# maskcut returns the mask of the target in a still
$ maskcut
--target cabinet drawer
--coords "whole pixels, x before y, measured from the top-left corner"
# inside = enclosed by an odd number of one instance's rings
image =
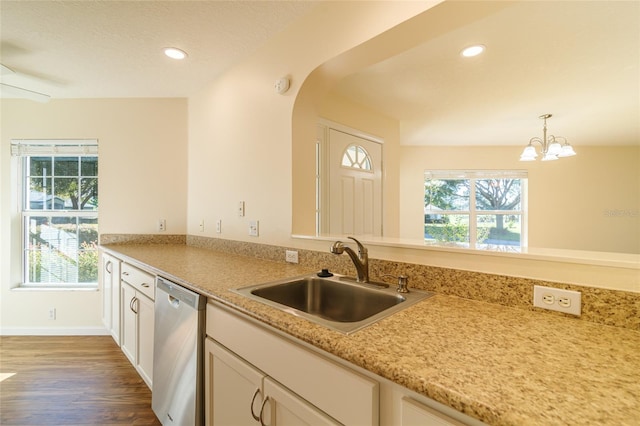
[[[127,263],[123,263],[121,266],[121,280],[129,284],[137,290],[144,294],[152,300],[155,300],[155,276],[149,273]]]
[[[215,340],[318,408],[343,424],[354,425],[377,425],[379,410],[379,386],[377,382],[344,367],[314,352],[263,327],[228,309],[209,302],[207,306],[206,321],[206,333]]]

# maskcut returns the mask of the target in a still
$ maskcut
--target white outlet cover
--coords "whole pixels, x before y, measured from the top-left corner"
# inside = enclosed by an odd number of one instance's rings
[[[533,305],[540,308],[557,311],[579,316],[581,315],[581,292],[536,285],[534,286]],[[549,299],[553,300],[553,303],[548,303]]]
[[[291,263],[299,263],[298,256],[298,252],[294,250],[286,250],[285,253],[285,261]]]

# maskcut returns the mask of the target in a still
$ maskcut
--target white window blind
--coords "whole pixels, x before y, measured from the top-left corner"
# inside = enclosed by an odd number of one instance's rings
[[[98,155],[98,140],[94,139],[58,139],[54,140],[34,139],[29,140],[25,139],[11,141],[11,152],[12,156],[35,156],[39,155],[52,156],[85,155]]]
[[[525,179],[529,176],[527,170],[427,170],[425,173],[425,179]]]

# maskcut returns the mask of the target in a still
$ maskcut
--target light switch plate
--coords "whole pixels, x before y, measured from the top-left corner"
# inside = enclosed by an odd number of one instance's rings
[[[255,237],[259,236],[259,221],[255,220],[251,220],[253,221],[249,221],[249,236],[253,236]]]

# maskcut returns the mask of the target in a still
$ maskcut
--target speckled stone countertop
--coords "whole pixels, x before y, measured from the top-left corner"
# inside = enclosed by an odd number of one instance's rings
[[[640,425],[640,333],[627,329],[602,325],[438,294],[353,334],[344,335],[233,293],[231,289],[311,272],[297,265],[266,261],[182,245],[107,245],[102,248],[126,260],[134,260],[154,272],[231,306],[316,347],[491,425]]]

